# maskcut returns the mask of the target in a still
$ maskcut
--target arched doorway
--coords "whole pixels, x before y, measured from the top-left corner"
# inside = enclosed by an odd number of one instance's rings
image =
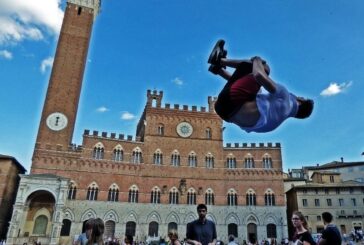
[[[235,235],[233,236],[237,238],[238,236],[238,228],[237,224],[233,223],[229,223],[231,224],[228,224],[228,236],[231,235]]]
[[[170,222],[168,225],[167,235],[169,231],[174,230],[178,231],[178,227],[177,223],[173,222]]]
[[[277,238],[277,232],[276,225],[274,224],[268,224],[267,227],[267,238]]]
[[[126,226],[125,235],[130,235],[134,237],[135,236],[136,228],[136,223],[132,221],[130,221],[126,223]]]
[[[55,200],[52,194],[47,191],[41,190],[35,192],[28,196],[26,203],[28,209],[24,216],[25,218],[24,228],[21,230],[25,233],[19,235],[27,236],[49,237],[51,232],[51,227],[52,219],[55,209]]]
[[[107,238],[114,238],[115,230],[115,222],[110,220],[105,222],[105,229],[104,236]]]
[[[255,243],[257,240],[257,225],[253,223],[249,223],[247,226],[247,235],[248,239],[251,243]]]
[[[157,237],[158,235],[158,230],[159,226],[157,222],[153,221],[149,223],[148,236],[153,237]]]

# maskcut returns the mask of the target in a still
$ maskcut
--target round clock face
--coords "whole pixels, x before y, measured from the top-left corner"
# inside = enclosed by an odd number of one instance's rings
[[[177,132],[179,136],[183,137],[187,137],[191,136],[191,135],[193,131],[193,127],[189,123],[185,122],[182,122],[177,125]]]
[[[47,117],[46,122],[47,126],[52,130],[57,131],[59,131],[63,129],[67,126],[68,121],[67,117],[63,114],[59,112],[56,112],[51,114]]]

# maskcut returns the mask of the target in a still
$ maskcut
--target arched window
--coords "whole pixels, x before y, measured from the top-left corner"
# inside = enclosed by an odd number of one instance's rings
[[[193,152],[191,152],[188,157],[188,166],[191,167],[196,167],[197,165],[197,157],[195,153]]]
[[[256,206],[256,196],[255,192],[252,189],[248,190],[248,191],[246,195],[246,205],[249,206]]]
[[[163,163],[163,157],[162,152],[158,149],[157,149],[153,156],[153,163],[157,165],[162,165]]]
[[[205,204],[208,205],[214,205],[214,195],[213,190],[209,188],[206,192],[205,195]]]
[[[170,190],[169,195],[169,204],[178,204],[179,202],[179,196],[178,189],[175,187],[174,187]]]
[[[272,163],[272,158],[267,154],[266,153],[263,157],[263,168],[268,169],[269,169],[273,168]]]
[[[112,160],[115,161],[119,162],[123,161],[123,150],[121,146],[122,145],[118,145],[114,148],[113,153]]]
[[[255,165],[253,157],[249,154],[245,157],[244,161],[245,163],[245,168],[255,168]]]
[[[178,226],[177,223],[173,222],[169,222],[171,223],[168,223],[168,228],[167,235],[168,233],[168,232],[172,230],[176,230],[177,231],[178,230]]]
[[[158,126],[157,133],[158,135],[163,136],[164,136],[164,125],[163,124],[159,124]]]
[[[69,236],[70,234],[71,224],[71,220],[65,219],[63,219],[62,224],[62,226],[60,236]]]
[[[274,191],[271,191],[270,189],[266,191],[265,196],[265,205],[268,206],[275,206],[275,196],[273,192]]]
[[[212,154],[210,153],[208,153],[205,158],[206,168],[214,168],[214,158]]]
[[[154,187],[151,192],[151,203],[158,204],[160,203],[160,199],[161,193],[160,189],[158,187]]]
[[[267,238],[277,238],[277,236],[276,225],[274,224],[268,224],[267,227]]]
[[[171,158],[171,165],[174,166],[180,166],[180,156],[178,151],[176,150],[172,153]]]
[[[228,158],[227,156],[227,168],[231,169],[235,169],[236,167],[236,159],[232,154],[229,154]]]
[[[238,228],[237,224],[233,223],[229,223],[231,224],[228,224],[228,235],[233,235],[234,237],[238,237]]]
[[[92,183],[88,188],[87,195],[86,199],[90,201],[94,201],[97,200],[98,192],[98,187],[96,183]]]
[[[212,133],[210,128],[206,128],[205,133],[206,139],[211,139],[212,137]]]
[[[119,191],[119,190],[116,184],[114,184],[109,188],[108,197],[108,201],[116,202],[118,201]]]
[[[34,223],[33,234],[36,235],[46,235],[46,232],[48,223],[48,219],[45,215],[41,215],[36,218]]]
[[[148,234],[148,236],[153,237],[158,237],[158,230],[159,226],[157,222],[153,221],[149,223]]]
[[[134,149],[132,153],[132,163],[137,164],[141,163],[142,161],[142,153],[139,147],[138,147]]]
[[[69,186],[68,193],[68,200],[75,200],[76,198],[77,188],[75,182],[71,181]]]
[[[100,142],[98,143],[94,146],[92,157],[94,159],[101,160],[99,159],[104,159],[104,147],[102,143]]]
[[[131,203],[138,203],[138,189],[136,185],[132,185],[134,186],[130,187],[129,191],[128,202]]]
[[[190,188],[187,193],[187,204],[190,205],[196,205],[196,191],[192,188]]]
[[[132,221],[128,221],[126,224],[126,226],[125,235],[134,236],[135,236],[136,230],[136,223]]]
[[[228,206],[237,206],[237,194],[235,190],[234,189],[230,189],[227,196],[227,202]]]

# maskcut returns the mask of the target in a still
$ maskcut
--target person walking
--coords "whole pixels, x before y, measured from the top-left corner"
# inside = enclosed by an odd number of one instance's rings
[[[332,223],[333,218],[332,214],[328,212],[324,212],[323,214],[322,212],[322,217],[324,224],[325,228],[322,233],[322,235],[319,241],[318,245],[341,245],[342,243],[342,241],[340,233],[336,225]]]

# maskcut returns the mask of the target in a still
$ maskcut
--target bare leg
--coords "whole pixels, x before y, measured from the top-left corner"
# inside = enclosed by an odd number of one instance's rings
[[[220,65],[222,66],[226,66],[234,68],[236,68],[243,62],[252,63],[252,61],[247,59],[239,59],[241,60],[235,59],[231,59],[221,58],[220,61]]]
[[[231,74],[225,69],[221,68],[218,73],[218,75],[219,75],[225,79],[228,80],[231,78]]]
[[[258,83],[265,88],[268,92],[273,93],[276,91],[276,85],[274,81],[268,76],[267,71],[270,68],[266,65],[264,65],[262,59],[258,57],[253,60],[253,70],[252,72]]]

